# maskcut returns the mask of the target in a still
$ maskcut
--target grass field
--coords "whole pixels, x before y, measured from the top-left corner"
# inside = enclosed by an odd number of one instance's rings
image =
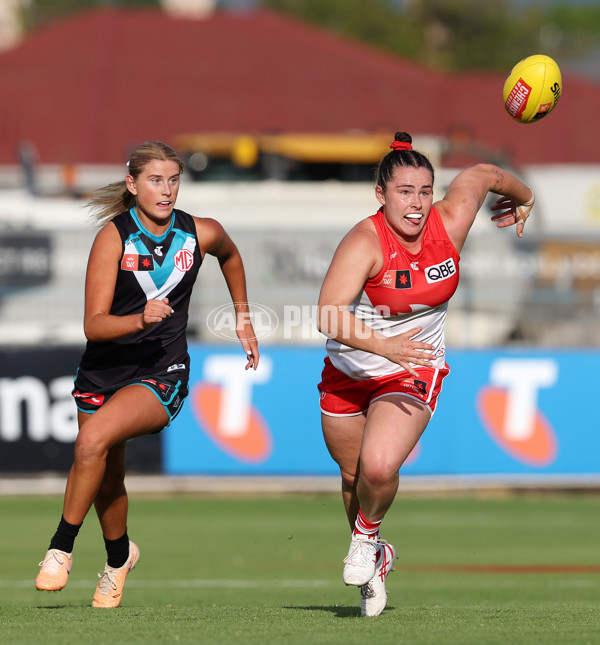
[[[0,641],[3,645],[26,644],[218,643],[223,644],[349,644],[370,642],[380,644],[570,644],[600,644],[600,497],[574,495],[502,498],[398,498],[384,523],[383,536],[393,542],[400,554],[395,571],[388,577],[389,605],[378,618],[360,618],[358,590],[342,584],[341,571],[349,535],[338,496],[304,496],[219,498],[182,496],[160,498],[132,497],[128,532],[141,548],[141,560],[127,582],[122,606],[115,610],[91,609],[90,602],[105,556],[96,517],[90,514],[78,538],[69,586],[59,593],[35,592],[33,580],[60,515],[61,500],[54,498],[1,498]]]

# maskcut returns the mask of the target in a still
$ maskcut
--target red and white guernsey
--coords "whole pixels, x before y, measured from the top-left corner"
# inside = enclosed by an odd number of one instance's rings
[[[370,218],[375,226],[384,256],[384,263],[381,271],[375,276],[368,280],[350,310],[368,326],[387,336],[394,336],[417,327],[423,328],[414,340],[434,345],[432,367],[441,369],[445,364],[445,345],[444,326],[449,300],[456,290],[459,282],[459,254],[448,236],[438,211],[433,206],[425,226],[421,250],[416,254],[409,253],[395,237],[386,224],[382,208]],[[334,367],[352,378],[360,380],[387,375],[403,371],[399,365],[378,355],[349,347],[329,338],[326,345],[329,357]]]

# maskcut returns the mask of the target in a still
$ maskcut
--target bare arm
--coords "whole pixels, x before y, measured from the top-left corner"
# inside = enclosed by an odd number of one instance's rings
[[[148,328],[167,318],[172,312],[167,300],[148,300],[143,313],[124,316],[110,315],[121,255],[121,239],[114,224],[108,223],[97,235],[91,250],[87,266],[85,294],[84,332],[87,339],[96,342],[113,340]]]
[[[344,237],[337,249],[323,283],[319,299],[319,330],[327,336],[353,348],[380,355],[396,363],[413,375],[418,376],[408,362],[418,365],[430,366],[431,362],[423,357],[423,350],[433,350],[433,345],[410,340],[422,329],[417,328],[393,337],[387,337],[367,326],[350,311],[349,307],[361,291],[369,277],[377,275],[383,265],[383,259],[377,236],[370,222],[362,221]]]
[[[533,204],[533,194],[531,189],[513,174],[492,164],[478,164],[459,173],[451,183],[443,199],[436,204],[450,238],[459,252],[462,248],[477,214],[489,192],[502,196],[494,210],[504,211],[493,217],[499,227],[517,224],[517,235],[521,238],[525,221]]]
[[[236,246],[220,224],[215,220],[208,218],[195,218],[197,234],[203,251],[217,258],[228,288],[234,306],[236,317],[236,332],[246,354],[248,362],[245,369],[257,368],[259,360],[259,355],[257,339],[250,320],[250,311],[248,303],[245,272],[241,256]]]

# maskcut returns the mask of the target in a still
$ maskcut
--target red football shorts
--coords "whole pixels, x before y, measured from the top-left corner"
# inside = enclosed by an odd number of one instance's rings
[[[320,406],[323,413],[330,416],[353,416],[365,413],[372,402],[380,398],[395,394],[401,394],[417,400],[425,404],[433,415],[442,386],[443,381],[450,371],[447,364],[442,368],[417,367],[418,378],[414,377],[404,370],[390,375],[363,380],[355,380],[335,368],[328,357],[326,357],[321,381],[318,386],[320,394]]]

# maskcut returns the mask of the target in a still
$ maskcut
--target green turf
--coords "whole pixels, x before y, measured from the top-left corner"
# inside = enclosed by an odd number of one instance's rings
[[[341,562],[347,550],[348,534],[339,498],[332,496],[313,496],[221,498],[199,497],[131,498],[129,532],[141,549],[141,560],[128,580],[121,608],[114,610],[91,609],[90,602],[105,554],[96,518],[90,514],[78,538],[69,586],[60,593],[36,592],[32,586],[37,567],[60,516],[61,501],[55,498],[1,498],[0,641],[3,645],[33,643],[52,644],[205,643],[245,645],[325,643],[432,644],[573,645],[600,642],[600,499],[592,496],[422,499],[397,499],[384,523],[383,535],[395,544],[400,555],[395,572],[388,577],[389,605],[379,618],[360,618],[358,590],[341,583]]]

